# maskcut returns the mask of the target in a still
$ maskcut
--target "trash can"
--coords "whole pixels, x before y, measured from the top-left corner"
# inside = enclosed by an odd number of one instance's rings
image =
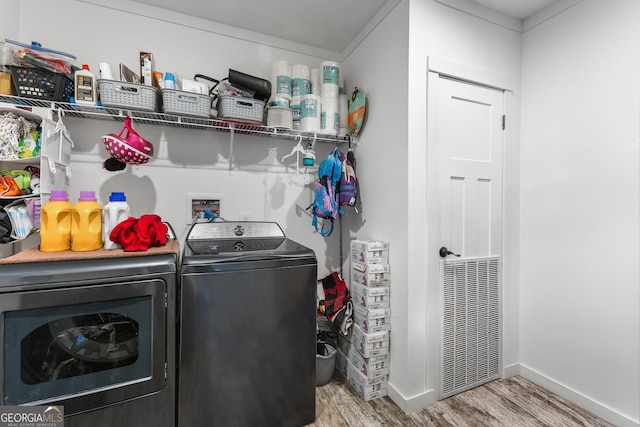
[[[324,342],[317,342],[316,367],[316,386],[322,386],[328,383],[331,379],[333,375],[335,367],[336,352],[336,348]]]

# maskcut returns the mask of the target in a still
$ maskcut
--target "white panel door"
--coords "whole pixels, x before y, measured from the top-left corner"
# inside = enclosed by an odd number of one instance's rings
[[[440,309],[440,397],[444,398],[499,377],[501,369],[501,288],[503,137],[504,91],[438,76],[434,82],[431,105],[436,111],[430,117],[430,124],[437,127],[428,154],[437,156],[437,197],[439,213],[434,235],[438,236]]]
[[[440,77],[438,84],[438,143],[441,155],[441,245],[465,258],[472,257],[502,255],[502,162],[504,99],[502,91]]]

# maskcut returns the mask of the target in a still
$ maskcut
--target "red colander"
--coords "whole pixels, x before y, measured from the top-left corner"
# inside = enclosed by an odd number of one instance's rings
[[[102,139],[105,145],[107,152],[114,158],[123,163],[132,164],[143,164],[148,162],[153,155],[153,145],[148,141],[143,138],[131,128],[132,119],[127,116],[123,127],[118,135],[112,134],[104,135]]]

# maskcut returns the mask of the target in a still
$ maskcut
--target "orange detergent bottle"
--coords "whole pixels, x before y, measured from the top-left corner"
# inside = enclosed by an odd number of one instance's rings
[[[71,214],[72,206],[68,199],[67,192],[63,190],[52,190],[49,201],[42,206],[41,213],[40,238],[40,251],[47,252],[65,251],[70,249],[71,243]]]
[[[102,236],[102,207],[97,201],[94,191],[80,191],[80,196],[77,203],[73,207],[71,213],[71,251],[91,251],[99,249],[103,247]]]

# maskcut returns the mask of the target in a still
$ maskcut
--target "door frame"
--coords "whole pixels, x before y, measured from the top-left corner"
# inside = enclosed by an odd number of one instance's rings
[[[463,82],[500,90],[504,92],[504,114],[509,116],[509,104],[507,100],[507,93],[513,94],[515,86],[511,78],[456,63],[442,58],[430,56],[427,59],[427,94],[426,189],[426,247],[425,251],[426,261],[427,305],[426,303],[427,345],[426,363],[427,383],[430,389],[435,391],[436,399],[440,401],[441,379],[441,331],[440,306],[442,299],[440,284],[440,259],[438,253],[439,235],[437,231],[440,223],[440,166],[439,162],[440,156],[439,147],[434,147],[438,130],[433,124],[437,122],[438,79],[442,76]],[[506,244],[505,237],[506,209],[505,190],[507,185],[505,177],[507,164],[506,144],[510,140],[506,131],[503,140],[502,167],[503,184],[502,189],[502,222],[501,227],[502,255],[504,255]],[[505,348],[504,342],[505,304],[501,303],[500,314],[502,320],[501,331],[501,377],[505,376],[504,358]],[[504,301],[505,272],[507,268],[503,256],[503,266],[501,270],[501,300]]]

